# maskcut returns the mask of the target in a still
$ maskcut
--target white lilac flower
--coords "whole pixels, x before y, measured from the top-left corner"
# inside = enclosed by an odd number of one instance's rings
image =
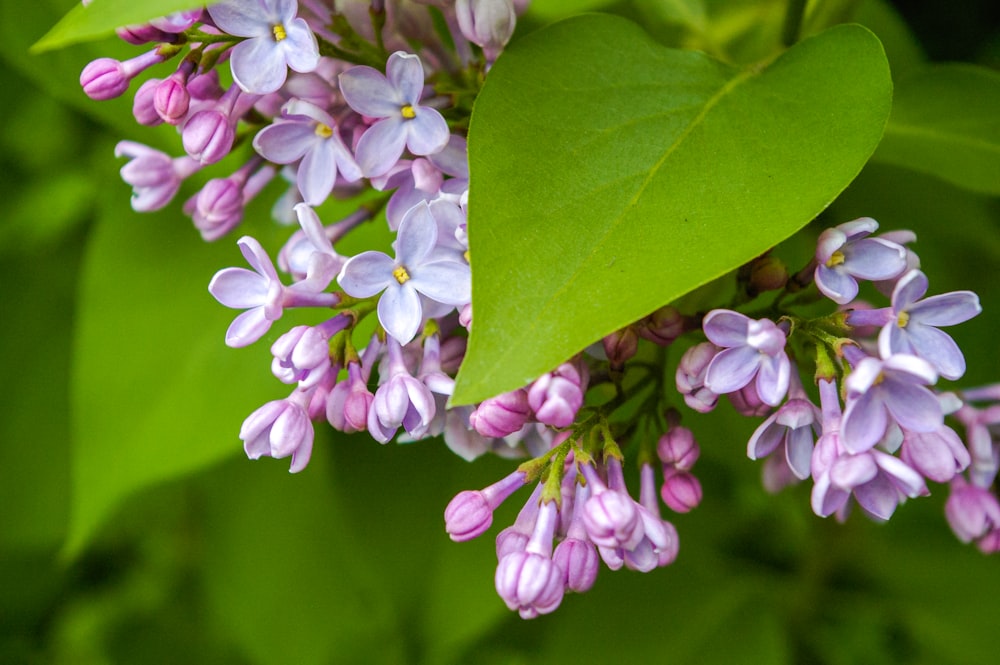
[[[319,107],[305,101],[293,101],[286,105],[283,117],[259,131],[253,141],[254,148],[267,160],[280,164],[290,164],[300,160],[296,174],[296,182],[304,201],[313,206],[321,205],[333,190],[338,174],[346,181],[353,182],[361,179],[361,169],[342,140],[336,121]]]
[[[340,88],[345,100],[352,109],[367,117],[378,119],[360,138],[356,147],[356,157],[365,176],[374,177],[387,173],[397,161],[405,148],[415,155],[426,156],[442,150],[448,143],[450,134],[447,123],[438,111],[428,106],[419,106],[424,84],[424,72],[419,56],[399,51],[392,54],[387,61],[387,76],[370,67],[364,66],[353,67],[339,76]]]
[[[468,264],[460,261],[435,257],[434,252],[437,242],[437,224],[427,204],[419,204],[401,222],[396,243],[396,259],[391,258],[382,252],[366,251],[348,260],[337,279],[342,289],[352,297],[367,298],[383,292],[378,304],[378,318],[384,329],[401,344],[408,344],[419,330],[424,314],[422,297],[447,306],[460,306],[468,303],[471,297],[471,276]]]
[[[791,370],[790,362],[785,352],[786,332],[769,319],[754,320],[734,311],[718,309],[708,313],[703,320],[703,329],[710,342],[723,348],[708,364],[703,385],[715,394],[724,394],[738,391],[755,379],[757,392],[763,402],[771,406],[778,406],[788,390]]]
[[[930,362],[942,377],[953,380],[960,378],[965,373],[966,365],[964,357],[958,346],[948,334],[938,330],[938,326],[949,326],[967,321],[982,312],[978,296],[970,291],[959,291],[923,298],[928,288],[928,280],[924,273],[918,270],[914,270],[901,277],[892,293],[892,318],[879,334],[879,352],[884,358],[897,353],[911,354]]]
[[[319,62],[319,53],[316,39],[303,18],[296,18],[297,0],[224,0],[207,8],[217,28],[231,35],[248,38],[233,47],[230,59],[234,81],[246,92],[263,95],[277,91],[285,82],[288,68],[301,73],[313,72]]]
[[[857,279],[884,280],[900,275],[906,268],[907,254],[903,247],[886,239],[867,237],[878,228],[878,223],[872,218],[861,218],[824,231],[819,237],[816,254],[817,265],[814,275],[815,283],[822,293],[838,304],[846,304],[856,297],[859,289]]]

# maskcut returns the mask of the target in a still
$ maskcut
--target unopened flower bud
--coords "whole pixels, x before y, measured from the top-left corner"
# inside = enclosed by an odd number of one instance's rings
[[[613,368],[620,368],[630,359],[636,354],[638,347],[638,335],[633,325],[628,327],[618,330],[603,338],[602,342],[605,353],[610,363]]]
[[[469,421],[471,427],[484,436],[498,438],[507,436],[520,430],[526,423],[531,415],[531,411],[528,401],[528,395],[526,389],[520,389],[483,401],[470,415]]]
[[[702,489],[700,483],[695,476],[688,472],[676,470],[669,467],[664,467],[664,482],[661,488],[661,497],[665,504],[672,510],[679,513],[685,513],[695,508],[700,504],[702,497]]]
[[[690,429],[680,426],[674,426],[659,438],[657,446],[657,453],[660,460],[663,464],[671,466],[676,469],[684,471],[690,470],[700,455],[700,449]]]
[[[685,323],[684,318],[678,310],[671,306],[664,306],[657,310],[641,321],[638,327],[638,333],[641,337],[661,346],[665,346],[676,340],[684,331]]]
[[[495,60],[512,35],[516,22],[516,14],[511,0],[456,0],[455,13],[462,35],[467,39],[483,48],[484,53],[489,60]]]
[[[751,263],[750,269],[749,282],[747,286],[748,293],[752,296],[765,292],[784,288],[789,276],[787,268],[781,260],[772,256],[764,256],[756,259]]]

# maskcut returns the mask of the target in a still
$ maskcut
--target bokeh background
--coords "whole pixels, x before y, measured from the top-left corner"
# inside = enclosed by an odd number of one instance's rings
[[[511,471],[511,462],[490,458],[466,464],[437,441],[385,446],[321,429],[309,470],[292,477],[283,461],[247,462],[236,434],[244,416],[284,388],[269,377],[267,344],[238,352],[222,346],[223,333],[232,315],[212,301],[205,287],[216,269],[241,262],[231,238],[207,247],[176,206],[152,216],[132,213],[112,149],[124,137],[179,151],[173,130],[150,131],[133,124],[129,100],[92,103],[78,89],[79,70],[99,54],[126,57],[137,52],[109,40],[33,56],[26,49],[75,3],[69,0],[1,1],[0,13],[0,201],[0,312],[0,663],[546,663],[637,662],[694,663],[1000,663],[1000,561],[956,542],[943,519],[944,488],[902,507],[890,523],[878,526],[855,514],[844,526],[811,515],[806,487],[770,497],[760,487],[758,466],[744,458],[745,441],[757,423],[727,413],[685,420],[701,438],[704,504],[676,521],[683,549],[675,566],[648,574],[603,571],[591,593],[567,597],[557,613],[526,623],[506,609],[493,590],[492,535],[461,545],[449,542],[442,527],[442,509],[457,491],[485,486]],[[871,165],[824,216],[831,224],[869,214],[888,228],[912,228],[934,292],[971,288],[981,293],[985,314],[954,332],[970,362],[964,386],[1000,379],[996,331],[1000,325],[1000,201],[924,175],[884,165]],[[1000,7],[992,0],[898,1],[895,45],[908,58],[1000,65]],[[278,240],[263,203],[248,214],[253,233]],[[498,511],[493,532],[512,521],[524,492]]]

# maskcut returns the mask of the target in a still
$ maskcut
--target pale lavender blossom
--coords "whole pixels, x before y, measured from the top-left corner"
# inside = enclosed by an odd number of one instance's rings
[[[346,102],[356,111],[365,116],[378,119],[361,137],[356,146],[356,157],[365,176],[372,177],[386,174],[397,161],[405,148],[415,155],[430,155],[443,149],[448,143],[450,134],[447,123],[438,111],[428,106],[419,106],[424,84],[424,71],[419,56],[399,51],[390,55],[387,64],[387,76],[368,66],[354,67],[339,75],[340,88]]]
[[[306,389],[318,384],[333,367],[330,357],[330,338],[345,329],[353,320],[348,314],[339,314],[316,326],[297,325],[283,335],[271,345],[272,361],[272,373],[285,384],[298,383],[301,389]]]
[[[488,61],[494,61],[512,36],[516,22],[516,15],[512,0],[456,0],[454,9],[459,27],[463,36],[471,42],[481,46]]]
[[[445,526],[450,538],[456,542],[463,542],[477,537],[486,531],[492,523],[493,511],[526,482],[526,475],[520,471],[515,471],[499,481],[481,490],[461,492],[450,501],[444,512]]]
[[[350,259],[341,270],[337,280],[345,292],[354,297],[367,298],[383,292],[378,304],[378,318],[386,332],[401,344],[409,343],[419,330],[424,314],[423,297],[449,307],[468,303],[471,298],[471,274],[467,263],[451,260],[436,260],[433,254],[437,241],[437,224],[428,206],[423,203],[410,211],[401,223],[396,242],[396,260],[378,251],[366,251]]]
[[[156,91],[161,81],[160,79],[149,79],[140,85],[133,97],[133,105],[132,110],[133,116],[138,123],[145,126],[157,126],[164,122],[155,105],[155,99]]]
[[[860,453],[870,449],[884,437],[891,423],[897,423],[905,429],[915,432],[933,432],[943,425],[943,413],[939,400],[926,386],[936,382],[937,375],[934,369],[927,361],[908,354],[896,354],[884,360],[866,356],[857,361],[853,370],[846,380],[847,398],[841,431],[841,440],[845,449],[852,453]]]
[[[838,304],[846,304],[856,297],[859,289],[857,279],[874,281],[890,279],[899,275],[906,269],[906,251],[902,246],[882,238],[869,238],[870,234],[878,229],[878,223],[872,218],[861,218],[826,230],[820,235],[815,256],[817,264],[814,274],[816,285],[822,293]]]
[[[990,489],[968,483],[959,475],[951,482],[951,492],[945,506],[946,518],[957,538],[966,543],[984,538],[993,531],[1000,530],[1000,503]]]
[[[942,483],[948,482],[971,465],[971,456],[956,432],[946,425],[942,426],[933,432],[916,432],[904,431],[900,452],[901,459],[928,479]]]
[[[313,207],[322,204],[330,194],[339,175],[349,183],[361,179],[360,168],[343,141],[335,119],[319,107],[305,101],[293,101],[286,105],[282,118],[259,131],[253,141],[254,148],[267,160],[280,164],[288,164],[301,160],[296,170],[296,182],[304,201]]]
[[[892,293],[891,319],[882,330],[879,336],[879,352],[884,357],[900,353],[913,355],[928,361],[942,377],[953,380],[960,378],[965,373],[966,363],[963,354],[952,338],[937,328],[962,323],[980,314],[981,310],[978,296],[970,291],[960,291],[924,298],[928,288],[928,280],[924,273],[918,270],[913,270],[901,277]]]
[[[691,430],[679,425],[672,425],[657,441],[657,455],[661,462],[674,468],[686,471],[691,469],[700,455],[700,449]]]
[[[225,0],[208,6],[208,12],[217,27],[228,34],[247,38],[234,46],[230,58],[233,79],[246,92],[262,95],[277,91],[285,82],[288,68],[301,73],[313,72],[319,62],[319,53],[316,39],[305,20],[296,16],[298,3],[294,0]]]
[[[588,486],[577,484],[574,491],[574,498],[572,511],[565,537],[556,547],[553,553],[553,559],[565,575],[563,581],[567,591],[582,593],[590,589],[596,580],[599,569],[599,558],[594,544],[589,540],[582,519],[583,506],[589,497],[590,491]]]
[[[251,108],[258,96],[246,94],[234,85],[216,100],[199,101],[196,109],[189,109],[189,114],[182,128],[182,145],[187,153],[204,164],[211,164],[219,161],[229,154],[235,141],[236,128],[239,118]],[[196,77],[196,80],[206,77]]]
[[[663,567],[669,565],[675,561],[679,551],[679,539],[676,529],[672,523],[662,519],[658,503],[654,468],[649,464],[643,464],[640,469],[640,504],[650,516],[659,521],[663,533],[660,537],[664,539],[658,547],[657,555],[658,559],[658,566]],[[648,524],[643,526],[648,529]]]
[[[394,340],[387,340],[388,360],[387,370],[383,375],[385,382],[376,390],[372,404],[368,414],[368,430],[372,437],[381,443],[386,443],[394,437],[400,426],[415,439],[422,438],[427,432],[436,412],[435,400],[429,389],[419,380],[411,375],[405,364],[401,345]]]
[[[687,471],[682,471],[664,464],[664,481],[660,491],[660,495],[664,503],[673,511],[679,513],[686,513],[695,508],[700,504],[702,497],[702,489],[697,477]]]
[[[256,410],[245,420],[241,428],[239,438],[244,441],[245,452],[250,459],[255,460],[263,456],[276,458],[292,457],[290,472],[295,473],[305,468],[309,461],[313,447],[314,431],[307,409],[313,390],[305,391],[297,389],[286,399],[269,402]]]
[[[573,423],[577,413],[582,405],[587,378],[573,362],[567,362],[552,371],[536,379],[528,389],[528,404],[539,422],[559,428],[567,427]]]
[[[184,212],[192,217],[192,221],[204,240],[209,241],[217,240],[231,231],[242,222],[245,207],[270,181],[276,173],[272,166],[265,165],[261,168],[261,158],[253,158],[229,177],[212,179],[195,195],[186,202],[183,207]]]
[[[822,419],[821,411],[807,397],[797,377],[792,384],[791,398],[757,428],[748,443],[747,454],[749,458],[755,460],[764,458],[776,453],[784,459],[793,475],[800,480],[809,477],[811,459],[815,440],[820,435]],[[828,389],[832,382],[820,381],[821,390]]]
[[[331,392],[327,402],[326,409],[327,420],[336,430],[348,433],[367,430],[368,415],[374,398],[373,393],[368,389],[366,378],[360,363],[352,362],[347,365],[348,376],[346,380],[338,382]]]
[[[554,533],[558,517],[557,507],[554,501],[542,503],[531,537],[523,551],[515,551],[506,555],[499,561],[495,577],[496,590],[509,609],[518,611],[522,618],[529,619],[554,611],[561,602],[565,591],[563,570],[551,558]]]
[[[115,157],[129,157],[130,161],[122,167],[120,172],[123,180],[133,188],[131,206],[138,212],[147,212],[161,209],[171,201],[178,191],[183,180],[201,168],[201,163],[188,156],[173,158],[159,151],[131,141],[120,141],[115,148]]]
[[[592,489],[592,494],[584,506],[583,521],[590,540],[596,545],[603,548],[629,550],[635,547],[644,535],[643,524],[639,515],[638,505],[626,492],[610,489],[600,478],[592,464],[581,464],[580,469]],[[616,460],[607,460],[610,466]]]
[[[683,397],[686,404],[694,410],[700,413],[707,413],[714,409],[720,396],[705,386],[705,378],[709,364],[722,349],[710,342],[703,342],[688,349],[682,356],[677,368],[675,380],[677,390]]]
[[[791,369],[790,362],[785,352],[786,334],[783,329],[768,319],[754,320],[740,313],[728,310],[719,309],[708,312],[703,321],[703,329],[710,342],[723,349],[710,360],[705,373],[704,386],[714,394],[734,393],[756,379],[755,387],[762,402],[771,406],[777,406],[785,396],[789,385]]]
[[[329,307],[339,303],[339,294],[322,292],[326,285],[319,286],[324,280],[299,282],[287,288],[281,283],[269,256],[257,240],[249,236],[244,236],[237,243],[243,255],[253,270],[241,268],[226,268],[216,273],[208,287],[211,294],[223,305],[230,308],[247,310],[236,317],[226,332],[226,345],[236,348],[246,346],[260,339],[269,329],[273,322],[281,318],[285,307]]]
[[[94,100],[102,101],[117,97],[124,93],[133,78],[150,67],[166,60],[158,48],[126,61],[119,61],[109,58],[99,58],[89,63],[82,71],[80,77],[80,83],[86,95]]]
[[[532,413],[528,401],[528,391],[522,388],[483,401],[470,415],[469,421],[470,427],[486,437],[505,437],[519,431],[527,422]]]

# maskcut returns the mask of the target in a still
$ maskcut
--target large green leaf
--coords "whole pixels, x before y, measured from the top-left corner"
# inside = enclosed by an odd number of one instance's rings
[[[964,188],[990,194],[1000,194],[1000,73],[983,67],[963,64],[949,64],[930,67],[900,81],[896,87],[894,105],[884,138],[875,154],[874,159],[931,174]]]
[[[117,27],[144,23],[151,19],[167,15],[173,12],[203,6],[206,2],[195,0],[143,0],[139,2],[132,0],[94,0],[86,7],[79,3],[72,9],[47,33],[32,47],[33,51],[39,52],[61,47],[75,43],[107,36]]]
[[[736,267],[794,233],[828,205],[858,173],[880,139],[891,105],[891,79],[878,38],[861,26],[839,26],[795,46],[770,64],[738,70],[697,53],[666,49],[652,42],[637,25],[616,17],[589,14],[556,24],[518,41],[497,61],[477,101],[470,130],[471,202],[469,229],[473,272],[474,327],[453,402],[470,403],[523,385],[594,341]]]

